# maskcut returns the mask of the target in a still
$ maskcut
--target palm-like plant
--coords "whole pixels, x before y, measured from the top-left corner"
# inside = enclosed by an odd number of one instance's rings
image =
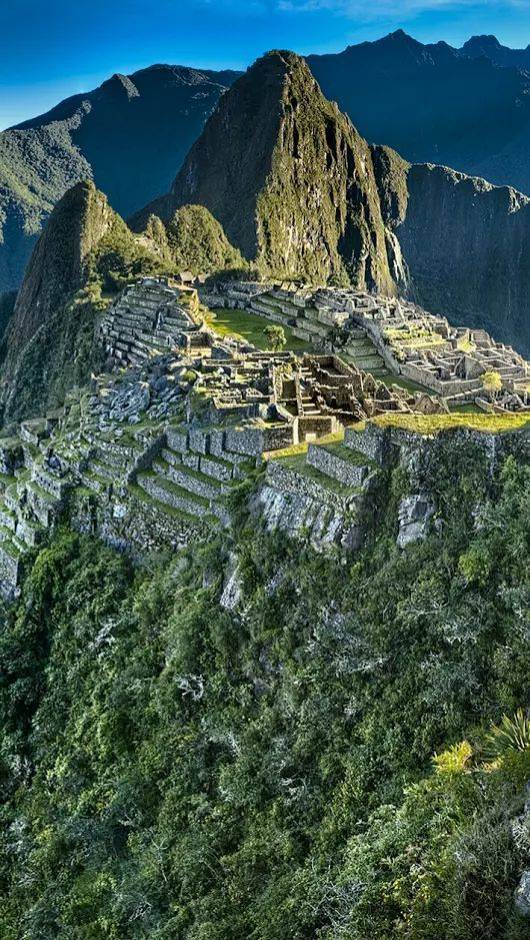
[[[500,723],[493,726],[487,738],[486,752],[489,759],[493,761],[501,757],[508,751],[524,751],[530,748],[530,719],[524,709],[518,709],[513,717],[503,716]]]

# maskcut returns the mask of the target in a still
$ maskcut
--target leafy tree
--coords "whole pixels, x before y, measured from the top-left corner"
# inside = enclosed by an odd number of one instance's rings
[[[281,325],[269,325],[262,331],[266,339],[269,347],[272,351],[277,352],[281,351],[285,346],[287,341],[284,329]]]
[[[495,397],[497,393],[501,391],[502,387],[502,378],[500,374],[495,371],[484,372],[481,377],[482,387],[487,393],[493,397]]]

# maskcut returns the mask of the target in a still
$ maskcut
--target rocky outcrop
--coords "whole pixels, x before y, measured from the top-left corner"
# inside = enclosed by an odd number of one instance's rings
[[[179,206],[194,202],[207,207],[223,227],[230,241],[265,273],[287,277],[298,276],[316,284],[331,280],[394,293],[396,266],[392,272],[387,247],[392,234],[386,231],[382,220],[370,148],[337,107],[325,99],[303,60],[290,52],[273,52],[258,60],[224,97],[190,152],[168,195],[154,202],[132,220],[133,227],[141,229],[152,212],[168,221]]]

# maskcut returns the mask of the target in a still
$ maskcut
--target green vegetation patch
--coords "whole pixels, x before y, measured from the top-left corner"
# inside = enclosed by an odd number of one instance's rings
[[[371,420],[380,427],[395,427],[422,434],[430,434],[447,429],[463,427],[486,433],[498,433],[523,429],[530,424],[530,415],[522,413],[510,413],[498,414],[454,412],[449,414],[421,415],[393,413],[387,413]]]
[[[269,349],[268,341],[264,332],[267,328],[268,322],[266,318],[245,310],[231,309],[222,308],[208,311],[205,317],[206,323],[220,336],[230,336],[242,341],[251,343],[261,350],[265,351]],[[313,348],[311,344],[295,336],[289,326],[283,326],[286,340],[285,350],[299,352],[307,351]]]
[[[376,940],[527,940],[528,922],[517,915],[513,899],[521,873],[530,866],[530,848],[525,828],[512,823],[524,812],[525,786],[530,776],[530,736],[524,708],[529,700],[530,651],[524,639],[528,583],[529,469],[511,459],[492,480],[469,443],[455,468],[450,449],[437,471],[437,511],[444,524],[424,541],[400,551],[395,544],[397,508],[407,488],[400,470],[382,488],[375,536],[361,552],[317,555],[308,544],[257,528],[255,520],[242,515],[236,531],[211,534],[207,545],[198,540],[149,570],[133,571],[127,558],[94,540],[61,531],[29,559],[20,600],[1,615],[0,676],[2,938],[76,936],[98,940],[161,938]],[[240,599],[233,612],[218,603],[235,561]],[[480,504],[481,527],[473,524]]]

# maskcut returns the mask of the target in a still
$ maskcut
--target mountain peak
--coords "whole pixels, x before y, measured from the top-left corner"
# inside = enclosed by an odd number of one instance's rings
[[[109,205],[106,196],[98,190],[91,180],[84,180],[77,183],[65,193],[53,210],[47,224],[34,249],[27,268],[7,334],[8,364],[14,365],[18,353],[32,337],[38,328],[82,283],[89,254],[118,218]]]
[[[392,46],[396,48],[414,48],[423,47],[423,44],[400,28],[390,33],[378,40],[376,40],[374,44]]]
[[[390,33],[385,37],[387,40],[402,41],[416,41],[408,34],[401,28],[398,29]]]
[[[396,289],[390,273],[385,228],[381,212],[370,149],[338,107],[324,97],[305,60],[288,50],[273,50],[257,60],[222,98],[200,137],[190,151],[169,195],[147,208],[132,221],[135,228],[141,228],[152,211],[168,220],[177,208],[193,203],[205,206],[221,224],[229,240],[266,276],[302,278],[312,283],[340,282],[392,292]]]
[[[501,48],[501,44],[495,35],[490,34],[473,35],[464,45],[462,48],[465,50],[471,48],[479,47],[482,48],[499,49]]]
[[[530,70],[530,45],[525,49],[512,48],[501,44],[494,34],[472,36],[458,52],[471,58],[485,57],[495,65],[507,68],[517,68]]]
[[[111,78],[102,83],[99,89],[103,92],[109,93],[112,95],[125,93],[126,97],[129,99],[139,97],[139,91],[131,78],[123,74],[115,73]]]

